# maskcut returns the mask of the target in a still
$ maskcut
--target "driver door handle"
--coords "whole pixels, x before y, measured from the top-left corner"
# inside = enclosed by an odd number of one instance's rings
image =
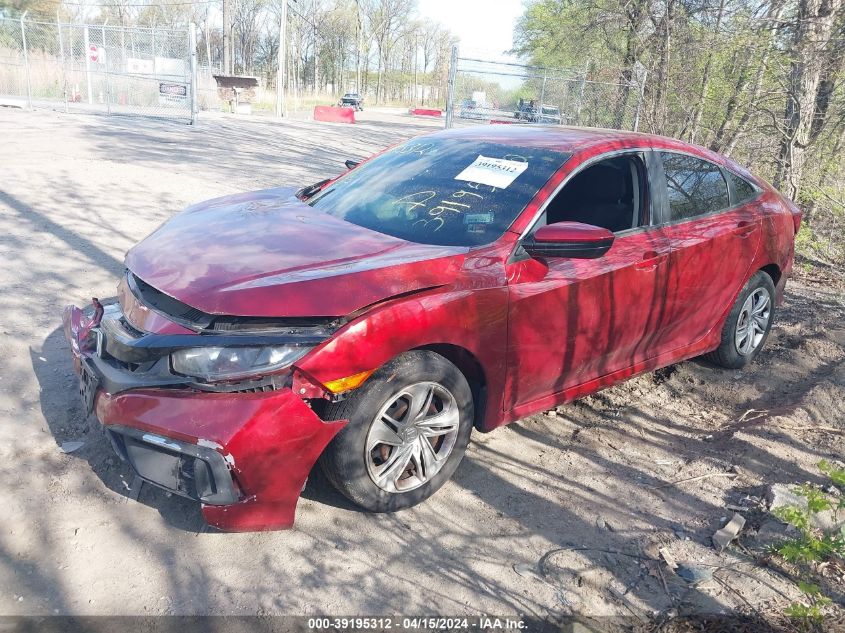
[[[667,254],[658,252],[653,250],[649,250],[644,253],[642,259],[634,265],[637,270],[649,271],[653,270],[663,263],[666,260]]]

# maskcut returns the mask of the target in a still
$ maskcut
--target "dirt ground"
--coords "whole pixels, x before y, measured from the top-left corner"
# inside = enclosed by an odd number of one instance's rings
[[[145,485],[135,502],[131,473],[114,455],[94,419],[83,419],[67,346],[58,329],[63,305],[113,294],[125,250],[182,207],[216,195],[289,183],[309,183],[341,171],[345,158],[357,158],[402,139],[440,126],[437,122],[367,111],[356,126],[250,118],[206,117],[196,129],[171,122],[0,109],[0,508],[0,614],[359,614],[364,613],[525,614],[547,619],[573,614],[647,619],[676,613],[777,612],[799,594],[781,575],[753,564],[756,528],[766,520],[759,501],[767,483],[822,482],[816,463],[843,458],[843,433],[813,429],[819,425],[845,430],[845,284],[841,270],[802,271],[791,282],[765,351],[747,371],[724,371],[695,360],[648,374],[548,414],[537,415],[486,435],[475,433],[467,458],[451,482],[422,506],[393,515],[368,515],[351,506],[316,473],[308,482],[293,531],[228,535],[206,529],[195,504]],[[663,546],[679,561],[709,565],[716,578],[693,587],[653,560]],[[717,555],[710,537],[733,513],[726,505],[748,508],[741,543]],[[60,450],[61,443],[79,440],[85,445],[69,455]],[[749,409],[770,413],[749,421],[738,422]]]

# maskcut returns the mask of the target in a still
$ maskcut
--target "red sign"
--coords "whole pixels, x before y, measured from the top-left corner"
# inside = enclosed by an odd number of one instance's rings
[[[89,55],[90,61],[94,62],[98,62],[100,59],[100,48],[92,43],[89,47]]]

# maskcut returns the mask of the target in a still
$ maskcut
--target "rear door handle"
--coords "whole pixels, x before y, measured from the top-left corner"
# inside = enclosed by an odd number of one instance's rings
[[[660,253],[653,250],[649,250],[644,253],[642,259],[634,265],[637,270],[642,270],[646,271],[653,270],[665,261],[666,257],[666,253]]]
[[[732,232],[742,238],[748,237],[755,230],[756,226],[755,222],[745,221],[740,221]]]

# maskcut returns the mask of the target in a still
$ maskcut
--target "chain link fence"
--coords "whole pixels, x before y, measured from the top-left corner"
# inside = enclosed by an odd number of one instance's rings
[[[194,28],[179,30],[103,25],[71,24],[30,21],[25,19],[0,18],[0,103],[30,107],[54,108],[58,105],[69,111],[83,111],[179,118],[195,121],[197,110],[197,75]]]
[[[496,61],[477,56],[460,56],[456,46],[451,58],[447,97],[446,128],[475,123],[529,123],[569,125],[638,130],[646,69],[638,68],[629,81],[620,76],[606,77],[607,73],[587,68],[550,68],[500,60]]]

